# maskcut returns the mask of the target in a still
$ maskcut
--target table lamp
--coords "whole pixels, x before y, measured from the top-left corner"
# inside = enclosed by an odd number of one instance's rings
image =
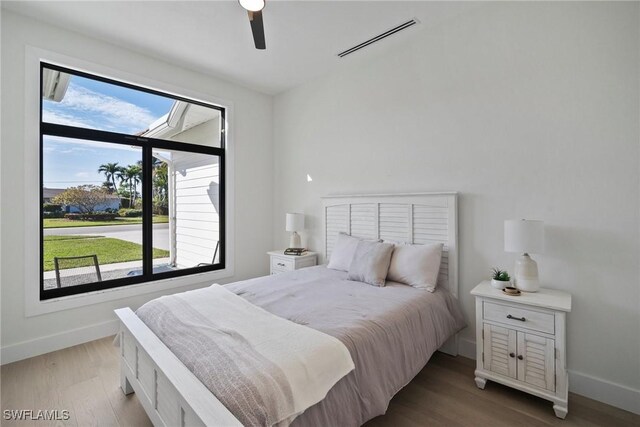
[[[516,260],[514,277],[515,279],[515,286],[522,291],[527,292],[535,292],[540,289],[537,263],[529,256],[529,253],[542,253],[544,249],[544,225],[543,221],[537,220],[529,220],[521,219],[519,220],[505,220],[504,227],[504,249],[508,252],[515,252],[523,254]]]
[[[292,232],[290,240],[289,248],[302,248],[300,236],[297,232],[304,230],[304,214],[298,213],[286,213],[286,231]]]

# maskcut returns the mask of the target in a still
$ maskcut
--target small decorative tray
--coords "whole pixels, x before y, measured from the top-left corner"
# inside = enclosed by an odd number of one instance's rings
[[[501,291],[506,295],[513,296],[517,296],[521,295],[521,291],[515,288],[509,287],[506,288]]]

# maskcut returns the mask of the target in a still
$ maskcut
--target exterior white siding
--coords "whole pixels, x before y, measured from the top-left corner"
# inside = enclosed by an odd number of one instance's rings
[[[171,255],[178,268],[187,268],[196,266],[201,263],[212,263],[214,255],[219,239],[219,163],[216,157],[199,154],[185,153],[175,153],[171,174],[174,181],[175,204],[171,213],[175,230],[174,250]]]

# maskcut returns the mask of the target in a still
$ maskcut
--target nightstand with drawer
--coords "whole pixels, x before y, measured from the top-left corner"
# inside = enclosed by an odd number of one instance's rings
[[[470,293],[476,297],[476,318],[477,368],[475,372],[477,386],[483,390],[488,379],[529,393],[554,402],[553,408],[557,417],[564,419],[568,411],[568,379],[566,367],[566,313],[571,312],[571,295],[561,291],[542,289],[534,293],[523,293],[517,296],[506,295],[500,290],[493,288],[488,280],[476,286]]]
[[[290,255],[285,255],[283,251],[271,251],[267,253],[270,257],[270,274],[272,275],[290,271],[292,271],[307,267],[315,266],[317,263],[317,253],[313,252],[307,252],[303,255],[298,256]]]

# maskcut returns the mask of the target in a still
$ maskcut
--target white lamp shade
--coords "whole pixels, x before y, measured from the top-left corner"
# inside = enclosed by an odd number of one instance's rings
[[[506,252],[527,253],[543,253],[544,249],[544,222],[539,220],[531,220],[519,219],[517,220],[505,220],[504,227],[504,248]]]
[[[304,230],[304,214],[298,213],[286,213],[286,231],[299,231]]]
[[[242,7],[248,11],[257,12],[261,10],[265,7],[265,0],[239,0],[239,2]]]

